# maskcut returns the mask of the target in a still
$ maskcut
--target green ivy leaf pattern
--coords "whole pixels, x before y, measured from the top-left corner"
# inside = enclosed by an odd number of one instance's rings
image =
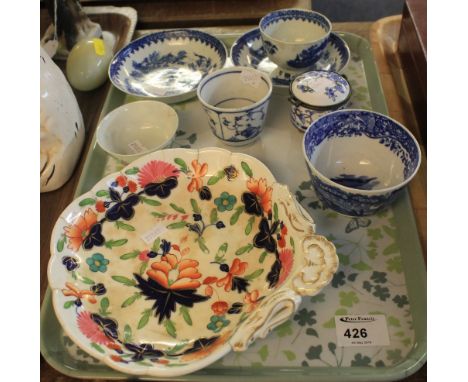
[[[241,162],[241,166],[246,175],[251,178],[252,176],[253,178],[253,173],[251,169],[247,163],[243,161]]]
[[[258,353],[262,361],[265,361],[267,358],[269,354],[268,348],[267,345],[263,345],[258,351]]]
[[[372,365],[370,365],[371,361],[371,358],[367,356],[364,356],[360,353],[356,353],[358,354],[355,354],[354,360],[351,361],[351,366],[355,366],[368,367]]]
[[[319,346],[310,346],[309,349],[305,355],[310,360],[320,359],[320,358],[322,351],[322,345],[317,345]]]
[[[350,291],[352,292],[341,292],[339,293],[340,299],[340,305],[348,307],[351,307],[355,304],[359,302],[359,299],[354,291]]]
[[[275,333],[276,331],[277,336],[281,338],[284,337],[288,336],[293,334],[292,322],[291,320],[287,320],[282,324],[278,325],[274,330]]]

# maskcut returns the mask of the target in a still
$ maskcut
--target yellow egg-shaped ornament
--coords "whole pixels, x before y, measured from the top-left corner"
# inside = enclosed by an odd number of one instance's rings
[[[67,60],[66,69],[67,78],[70,83],[76,90],[87,91],[95,89],[101,85],[106,81],[108,68],[113,53],[111,47],[102,39],[95,38],[91,39],[84,39],[76,43],[70,52]]]

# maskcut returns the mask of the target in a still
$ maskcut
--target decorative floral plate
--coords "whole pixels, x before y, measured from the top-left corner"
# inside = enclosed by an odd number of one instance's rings
[[[71,339],[90,354],[113,368],[131,375],[146,375],[160,377],[181,375],[195,371],[217,360],[231,350],[244,351],[256,338],[263,337],[273,328],[285,321],[296,311],[303,295],[313,295],[319,292],[331,279],[338,266],[338,259],[333,244],[323,237],[314,234],[314,222],[294,199],[286,186],[276,183],[271,173],[261,162],[245,154],[233,154],[217,147],[198,150],[170,149],[153,153],[134,162],[122,170],[101,180],[93,189],[70,204],[56,223],[52,236],[48,276],[53,295],[54,308],[61,324]]]
[[[187,29],[179,29],[152,33],[132,41],[115,55],[109,67],[109,76],[112,83],[120,90],[128,94],[139,97],[148,97],[171,102],[179,102],[190,98],[194,96],[198,85],[202,78],[213,71],[221,68],[225,65],[227,54],[226,46],[215,37],[202,31]]]
[[[235,66],[249,66],[270,74],[273,84],[280,87],[289,87],[291,81],[297,73],[292,74],[280,68],[268,58],[267,54],[264,48],[259,28],[255,28],[238,38],[231,48],[231,57]],[[350,51],[346,42],[336,33],[332,32],[322,58],[317,62],[308,70],[323,70],[332,71],[340,73],[345,69],[350,59]]]

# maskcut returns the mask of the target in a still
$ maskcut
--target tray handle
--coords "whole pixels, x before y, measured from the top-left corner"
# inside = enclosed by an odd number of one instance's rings
[[[289,289],[283,289],[274,293],[266,298],[251,316],[244,321],[230,340],[230,345],[234,351],[243,351],[258,338],[265,338],[270,331],[287,320],[298,308],[302,298],[293,291]]]

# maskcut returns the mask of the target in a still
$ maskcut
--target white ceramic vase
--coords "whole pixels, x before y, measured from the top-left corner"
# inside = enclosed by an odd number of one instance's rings
[[[52,60],[41,46],[40,63],[40,166],[40,186],[41,192],[53,191],[63,186],[72,174],[82,149],[85,133],[82,115],[74,94],[62,71]]]

